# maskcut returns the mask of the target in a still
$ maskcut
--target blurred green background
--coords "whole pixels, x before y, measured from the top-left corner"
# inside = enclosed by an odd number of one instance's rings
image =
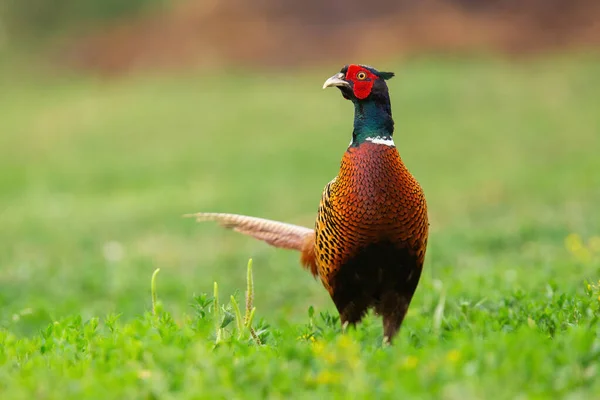
[[[244,287],[246,259],[254,258],[257,313],[272,320],[304,320],[308,305],[334,310],[324,289],[299,267],[298,254],[275,249],[210,224],[197,224],[181,214],[200,211],[235,212],[312,226],[323,186],[335,176],[352,130],[352,107],[335,91],[321,91],[321,83],[345,64],[359,62],[398,73],[390,83],[398,146],[405,162],[424,187],[430,208],[431,236],[423,282],[414,302],[419,305],[437,280],[448,286],[455,297],[494,297],[494,288],[517,287],[540,292],[552,281],[576,291],[585,278],[598,278],[600,183],[600,63],[597,28],[587,23],[600,14],[594,2],[488,2],[455,1],[450,4],[376,1],[366,11],[360,2],[262,2],[257,5],[244,0],[218,2],[61,0],[52,2],[4,0],[0,10],[0,323],[27,334],[64,315],[81,314],[85,318],[119,311],[128,320],[149,307],[149,279],[155,268],[161,268],[159,294],[168,309],[178,316],[188,310],[193,293],[210,292],[216,280],[225,294]]]

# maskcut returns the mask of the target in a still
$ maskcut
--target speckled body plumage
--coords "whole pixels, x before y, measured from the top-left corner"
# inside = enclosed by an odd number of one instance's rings
[[[379,72],[369,67],[351,64],[329,79],[324,86],[338,86],[345,98],[353,101],[355,108],[353,139],[343,156],[339,173],[325,188],[322,195],[314,229],[262,219],[231,214],[200,213],[193,215],[199,220],[215,220],[226,226],[281,248],[301,250],[301,262],[313,275],[318,276],[338,309],[342,323],[353,325],[360,321],[368,309],[372,308],[383,317],[384,337],[391,342],[400,327],[419,281],[426,251],[429,227],[425,197],[419,184],[404,164],[392,139],[394,124],[391,115],[391,108],[385,79],[389,79],[393,74]]]
[[[388,313],[404,315],[418,282],[424,260],[428,230],[426,202],[420,186],[404,165],[395,146],[377,145],[367,141],[355,147],[351,145],[343,156],[339,175],[325,187],[320,205],[315,231],[315,262],[319,277],[330,294],[344,322],[357,323],[369,307],[375,307],[377,312],[385,315],[388,308],[393,309]]]

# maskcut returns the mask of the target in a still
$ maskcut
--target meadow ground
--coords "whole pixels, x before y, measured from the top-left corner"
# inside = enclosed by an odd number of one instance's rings
[[[198,211],[230,211],[312,226],[322,187],[334,176],[351,134],[352,108],[335,90],[321,91],[321,83],[341,66],[293,74],[257,71],[253,74],[204,72],[136,77],[107,81],[78,76],[36,77],[2,74],[0,96],[0,389],[3,399],[126,398],[306,398],[326,394],[336,398],[436,398],[451,399],[554,398],[587,399],[600,392],[600,302],[598,284],[600,277],[600,58],[574,55],[511,63],[494,60],[423,59],[379,67],[398,72],[390,84],[396,128],[396,142],[408,166],[424,186],[430,210],[431,231],[424,275],[395,347],[382,348],[380,321],[371,315],[357,330],[342,336],[326,290],[298,265],[298,254],[273,248],[208,223],[198,224],[180,215]],[[247,260],[253,258],[255,326],[262,343],[259,347],[243,328],[240,337],[229,299],[234,293],[243,309]],[[156,283],[161,312],[151,314],[150,277],[160,267]],[[218,281],[222,310],[215,317],[212,282]],[[217,346],[217,328],[223,319],[225,326]]]

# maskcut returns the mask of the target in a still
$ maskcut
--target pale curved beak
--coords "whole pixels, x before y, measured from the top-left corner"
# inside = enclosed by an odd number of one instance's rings
[[[343,73],[340,72],[329,78],[325,81],[323,85],[323,89],[330,87],[350,87],[350,84],[343,79],[345,77]]]

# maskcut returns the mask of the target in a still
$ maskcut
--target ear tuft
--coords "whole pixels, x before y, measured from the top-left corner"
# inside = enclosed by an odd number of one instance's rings
[[[380,79],[381,78],[385,80],[388,80],[395,76],[396,75],[392,72],[379,72]]]

